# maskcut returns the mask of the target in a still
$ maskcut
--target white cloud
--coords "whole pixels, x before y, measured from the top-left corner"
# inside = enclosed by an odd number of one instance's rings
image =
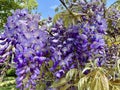
[[[54,9],[59,5],[54,5],[50,7],[50,9]]]

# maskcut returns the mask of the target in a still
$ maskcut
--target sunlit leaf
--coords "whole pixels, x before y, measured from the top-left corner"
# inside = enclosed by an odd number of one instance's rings
[[[69,71],[68,72],[66,75],[66,79],[69,80],[76,79],[78,72],[78,70],[76,69],[72,69]]]
[[[115,79],[117,80],[110,80],[110,83],[113,85],[120,86],[120,79]]]
[[[83,90],[87,88],[87,85],[89,77],[85,76],[86,77],[81,78],[78,83],[78,90]]]
[[[15,80],[10,80],[8,81],[0,82],[0,87],[3,86],[5,86],[15,84]]]
[[[118,60],[117,61],[117,67],[119,74],[120,72],[120,59]]]
[[[45,84],[41,82],[41,83],[37,85],[36,90],[45,90],[46,86]]]
[[[107,77],[106,77],[104,72],[103,74],[104,70],[102,73],[102,70],[104,69],[98,68],[94,70],[87,75],[86,75],[79,80],[78,85],[78,90],[85,90],[83,89],[88,90],[109,90],[109,81]]]
[[[120,79],[115,79],[117,80],[111,80],[109,81],[110,89],[111,90],[120,90]]]
[[[67,90],[73,85],[69,84],[67,84],[63,86],[59,89],[62,90]]]
[[[91,83],[91,90],[109,90],[109,82],[106,76],[100,71],[96,71],[96,73],[94,77],[93,76],[93,81]]]
[[[68,80],[65,79],[67,78],[63,78],[59,80],[54,82],[51,87],[54,88],[59,87],[63,85],[67,84]]]

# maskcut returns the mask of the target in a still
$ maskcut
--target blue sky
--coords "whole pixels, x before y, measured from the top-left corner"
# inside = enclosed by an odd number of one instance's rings
[[[42,18],[47,18],[48,16],[52,17],[56,14],[55,13],[54,9],[60,4],[59,0],[37,0],[38,4],[38,7],[37,12],[42,14]],[[109,6],[117,0],[107,0],[107,6]]]

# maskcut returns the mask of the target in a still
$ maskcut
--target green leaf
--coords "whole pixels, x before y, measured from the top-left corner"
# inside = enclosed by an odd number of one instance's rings
[[[63,86],[59,89],[62,90],[67,90],[73,85],[69,84],[67,84]]]
[[[54,23],[61,18],[63,19],[64,25],[65,27],[68,27],[69,25],[71,25],[71,24],[75,24],[76,22],[81,19],[81,14],[75,13],[75,12],[71,12],[72,14],[69,13],[68,11],[65,10],[59,13],[58,13],[54,16],[54,18],[53,18],[53,23]],[[73,14],[73,15],[72,14]]]
[[[66,79],[69,80],[76,79],[78,74],[78,70],[76,69],[72,69],[68,71],[66,75]]]
[[[86,75],[79,80],[78,85],[78,90],[109,90],[109,81],[105,75],[106,74],[102,72],[104,72],[103,69],[99,68],[96,68],[96,69],[92,71],[92,72],[87,75]]]
[[[59,11],[59,7],[57,7],[56,9],[55,7],[55,12],[58,12]]]
[[[6,73],[8,77],[9,76],[15,76],[15,69],[13,68],[9,69],[8,69]]]
[[[36,86],[36,90],[45,90],[46,86],[45,83],[41,83]]]
[[[102,72],[98,70],[97,72],[96,70],[96,73],[93,78],[93,81],[92,81],[90,86],[91,90],[109,90],[109,82],[107,78]]]
[[[117,61],[117,67],[119,74],[120,72],[120,59],[118,60]]]
[[[48,63],[50,68],[51,67],[52,67],[54,63],[53,62],[51,59]]]
[[[54,88],[62,86],[66,84],[67,84],[68,80],[65,79],[67,78],[63,78],[53,83],[51,87]]]
[[[110,89],[111,90],[120,90],[120,80],[118,79],[116,80],[111,80],[109,81]]]
[[[103,74],[101,74],[100,78],[103,89],[101,90],[109,90],[109,82],[107,77]]]
[[[9,81],[5,81],[0,83],[0,87],[11,85],[14,85],[15,84],[15,80],[7,80]]]
[[[73,2],[76,2],[76,0],[73,0]]]
[[[110,80],[110,85],[120,86],[120,79],[115,79],[117,80]]]
[[[86,89],[86,88],[88,81],[89,77],[85,76],[79,80],[78,85],[78,90],[82,90]]]

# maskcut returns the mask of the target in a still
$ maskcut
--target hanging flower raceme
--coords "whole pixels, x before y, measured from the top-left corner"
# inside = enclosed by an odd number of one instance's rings
[[[21,89],[19,90],[23,90],[24,88],[28,88],[34,90],[35,90],[36,85],[36,81],[40,72],[40,67],[42,64],[46,59],[45,54],[47,50],[47,45],[46,43],[48,39],[48,34],[45,27],[43,29],[41,26],[40,30],[38,24],[40,17],[39,19],[39,15],[35,15],[29,14],[27,10],[25,9],[21,10],[16,10],[14,14],[8,18],[7,22],[5,26],[5,32],[2,34],[0,39],[5,41],[2,41],[8,44],[3,47],[3,49],[0,54],[3,54],[7,52],[11,53],[10,48],[10,50],[6,50],[10,47],[7,46],[10,46],[15,49],[13,50],[14,54],[14,59],[16,70],[17,80],[16,78],[17,87]],[[6,59],[4,58],[0,61],[5,62],[2,60]]]
[[[119,32],[120,28],[120,24],[119,26],[120,20],[120,12],[118,8],[116,7],[117,8],[112,7],[108,9],[108,12],[106,18],[107,16],[108,26],[109,24],[109,29],[107,30],[108,34],[114,38],[119,35],[120,35],[120,30]]]
[[[13,53],[12,47],[13,49],[16,45],[17,44],[21,42],[22,40],[23,33],[24,31],[24,33],[28,31],[26,30],[31,30],[38,29],[38,21],[39,17],[40,16],[36,15],[33,16],[27,13],[29,12],[25,9],[21,10],[23,11],[20,10],[16,10],[16,11],[13,15],[8,17],[7,22],[5,25],[5,30],[3,34],[1,35],[0,40],[2,40],[1,43],[2,46],[4,46],[3,49],[4,47],[3,51],[1,48],[0,52],[1,56],[7,52],[11,54],[12,53]],[[3,62],[3,60],[0,61]],[[30,21],[32,22],[29,22]]]
[[[16,80],[17,87],[21,90],[23,90],[26,88],[33,90],[35,90],[36,89],[37,81],[39,77],[40,72],[40,68],[43,63],[47,65],[49,60],[52,60],[54,64],[51,68],[48,68],[56,78],[60,78],[65,75],[65,73],[69,70],[73,68],[80,69],[84,68],[85,64],[91,60],[97,60],[97,65],[100,66],[104,63],[104,49],[105,43],[103,37],[103,36],[106,32],[107,26],[106,20],[104,17],[104,4],[99,0],[92,1],[88,3],[84,2],[81,1],[79,4],[81,8],[81,12],[79,13],[84,13],[84,14],[81,18],[81,22],[79,22],[75,25],[70,25],[68,28],[64,27],[62,20],[58,20],[51,28],[51,30],[49,34],[47,33],[47,29],[46,25],[43,25],[43,27],[39,27],[38,22],[39,24],[39,15],[34,14],[36,15],[29,14],[27,10],[26,9],[20,10],[16,10],[13,14],[13,15],[9,17],[5,26],[5,30],[3,34],[1,35],[0,40],[3,40],[0,44],[4,46],[0,51],[0,55],[4,56],[2,57],[1,58],[0,63],[4,63],[8,56],[14,54],[14,59],[16,70],[17,79]],[[49,56],[48,53],[48,49],[49,51]]]
[[[73,58],[74,52],[73,53],[74,48],[73,43],[72,43],[74,39],[74,35],[78,32],[73,32],[70,34],[66,28],[64,26],[62,22],[62,20],[60,20],[57,22],[56,23],[51,29],[51,32],[52,36],[50,37],[50,41],[48,42],[50,42],[51,58],[52,59],[54,63],[53,67],[50,68],[50,71],[54,72],[55,76],[58,78],[60,78],[63,74],[64,76],[65,71],[75,67],[74,64],[75,64],[72,58]],[[61,69],[56,71],[56,70],[58,66],[61,66]],[[73,38],[70,36],[68,35],[72,35],[73,37]]]
[[[46,43],[45,43],[47,40],[47,33],[43,32],[45,31],[38,30],[34,30],[34,32],[33,30],[31,34],[30,32],[30,37],[22,40],[25,40],[23,41],[19,44],[16,45],[16,49],[15,53],[16,53],[14,61],[15,61],[16,65],[16,73],[18,76],[16,80],[18,85],[18,87],[22,88],[26,87],[24,88],[29,88],[29,87],[33,89],[35,89],[36,85],[36,81],[38,77],[38,76],[40,73],[40,66],[41,66],[43,62],[45,62],[46,59],[45,54],[46,52],[45,47],[47,50],[46,45]],[[28,31],[27,33],[29,33]]]
[[[54,64],[52,68],[49,69],[54,72],[55,72],[56,77],[59,78],[63,76],[65,72],[72,68],[78,68],[85,65],[89,60],[97,60],[97,65],[100,66],[101,66],[104,61],[104,53],[105,55],[104,49],[105,43],[103,37],[103,36],[106,32],[107,26],[106,20],[104,17],[104,10],[102,2],[98,2],[100,3],[99,5],[97,0],[96,2],[86,3],[85,5],[81,5],[83,9],[83,14],[84,13],[86,13],[86,16],[84,16],[81,18],[82,20],[83,21],[75,25],[71,25],[70,27],[66,28],[64,26],[62,20],[60,20],[51,28],[51,32],[52,36],[50,38],[50,42],[51,54],[52,52],[51,58],[54,62]],[[58,70],[58,66],[62,67]],[[84,9],[87,8],[86,11]],[[94,8],[95,7],[97,8]]]
[[[119,6],[116,5],[115,7],[114,5],[112,6],[109,8],[108,8],[106,17],[107,19],[108,27],[106,39],[107,44],[106,51],[106,60],[107,58],[106,66],[109,67],[107,66],[114,68],[117,66],[115,65],[112,64],[118,62],[120,57],[119,55],[120,51],[119,53],[120,45],[120,39],[119,41],[120,33],[120,24],[119,26],[120,22],[120,12],[117,7]],[[116,78],[118,75],[118,73],[116,73]],[[112,39],[107,39],[107,37],[111,38]]]
[[[79,3],[82,8],[81,13],[85,13],[87,15],[82,16],[82,23],[80,23],[80,26],[82,31],[81,31],[83,35],[86,35],[88,42],[86,49],[87,48],[86,50],[89,51],[89,54],[85,55],[90,57],[88,58],[90,59],[97,59],[98,63],[98,66],[102,66],[101,65],[104,61],[105,60],[104,56],[105,58],[105,52],[104,45],[105,47],[105,42],[103,38],[103,35],[107,34],[106,33],[107,27],[107,23],[104,15],[105,11],[104,13],[104,7],[105,9],[104,3],[99,0],[92,0],[94,1],[87,2],[81,2]],[[84,5],[82,4],[84,3]],[[104,60],[103,59],[104,57]]]

